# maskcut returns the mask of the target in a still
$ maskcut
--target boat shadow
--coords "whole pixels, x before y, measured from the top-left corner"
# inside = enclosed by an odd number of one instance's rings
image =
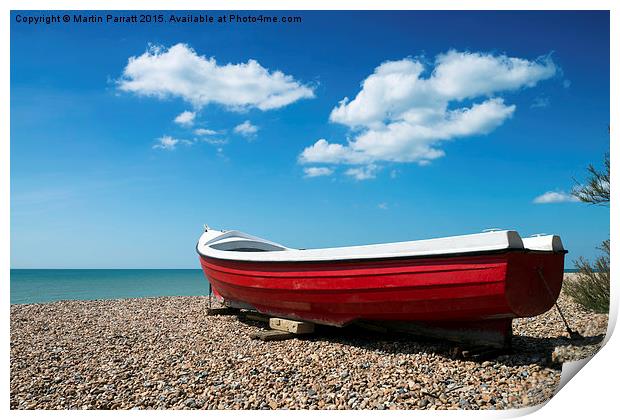
[[[324,341],[340,345],[357,347],[368,351],[392,355],[421,354],[430,354],[455,360],[490,361],[508,366],[523,366],[536,364],[542,367],[561,370],[563,361],[572,360],[577,360],[591,356],[597,352],[605,335],[603,334],[574,339],[563,336],[545,337],[538,337],[522,335],[513,335],[510,347],[501,349],[468,345],[419,335],[380,331],[372,331],[353,325],[340,328],[320,325],[316,325],[315,333],[295,336],[295,339],[311,342]],[[266,323],[239,317],[239,321],[251,326],[264,328]]]
[[[570,338],[565,336],[547,337],[536,337],[515,335],[512,339],[512,345],[511,350],[515,355],[522,354],[526,355],[530,354],[543,356],[548,365],[561,367],[562,362],[572,360],[579,360],[594,355],[600,348],[601,344],[605,337],[605,334],[575,338]]]
[[[577,360],[591,356],[599,350],[604,334],[576,339],[561,336],[551,337],[513,336],[511,346],[501,349],[463,344],[440,339],[410,334],[394,333],[365,332],[358,329],[322,328],[316,335],[302,338],[308,340],[326,340],[337,343],[359,347],[367,350],[389,354],[433,353],[438,356],[454,360],[470,360],[479,362],[490,361],[508,366],[523,366],[536,364],[542,367],[561,370],[563,361]]]

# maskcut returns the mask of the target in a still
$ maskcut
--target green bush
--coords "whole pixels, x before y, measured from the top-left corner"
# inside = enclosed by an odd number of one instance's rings
[[[609,205],[610,199],[610,160],[609,155],[606,155],[604,159],[604,170],[597,170],[592,164],[588,168],[588,172],[590,173],[590,177],[585,185],[578,184],[573,191],[573,195],[583,202],[592,204],[605,206]]]
[[[579,270],[574,279],[567,281],[564,285],[565,292],[579,304],[588,309],[598,313],[609,313],[610,285],[610,242],[606,239],[600,248],[605,253],[594,261],[594,265],[582,258],[576,261],[575,264]]]
[[[566,282],[564,286],[565,292],[581,305],[587,309],[600,313],[609,313],[610,285],[610,242],[606,239],[600,248],[605,254],[596,259],[593,267],[586,259],[580,258],[575,262],[578,272],[574,279]],[[583,202],[596,205],[609,206],[610,200],[610,156],[605,154],[603,170],[597,170],[592,164],[588,168],[590,176],[586,184],[578,184],[573,191],[573,195]]]

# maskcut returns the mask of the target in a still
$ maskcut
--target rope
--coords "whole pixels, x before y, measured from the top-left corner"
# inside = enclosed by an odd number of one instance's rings
[[[571,329],[567,321],[556,300],[555,299],[554,304],[560,316],[571,339],[583,339],[584,337],[578,332]],[[553,300],[553,295],[549,286],[548,285],[540,267],[537,267],[537,271],[545,287],[550,298]]]
[[[212,289],[210,281],[208,281],[209,287],[209,299],[208,306],[209,304],[209,309],[212,309]]]

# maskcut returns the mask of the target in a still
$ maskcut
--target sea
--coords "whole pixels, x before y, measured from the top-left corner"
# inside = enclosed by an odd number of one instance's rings
[[[208,296],[210,292],[209,284],[201,269],[10,269],[10,303],[15,304],[42,303],[63,300],[87,300],[171,296]]]
[[[201,269],[10,269],[10,304],[22,304],[52,302],[62,300],[87,300],[171,296],[208,296],[210,292],[209,285]],[[573,269],[568,269],[564,272],[577,272]]]

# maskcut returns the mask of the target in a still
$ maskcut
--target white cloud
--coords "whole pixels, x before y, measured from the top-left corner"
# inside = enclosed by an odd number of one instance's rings
[[[247,120],[242,123],[234,127],[234,132],[248,138],[255,136],[259,129],[260,128],[254,125],[248,120]]]
[[[174,119],[174,122],[180,125],[186,126],[190,126],[193,125],[196,114],[197,113],[189,111],[185,111],[180,114]]]
[[[350,149],[340,144],[331,144],[325,139],[319,139],[315,144],[305,149],[300,156],[300,162],[305,163],[317,162],[328,163],[339,163],[343,162],[358,163],[363,161],[364,157],[360,155],[359,158],[359,162],[355,160],[354,152]]]
[[[283,107],[301,99],[314,97],[313,88],[303,84],[280,71],[272,71],[260,65],[256,60],[251,59],[244,63],[219,65],[213,57],[200,56],[186,44],[180,43],[167,49],[160,46],[150,46],[145,53],[137,57],[130,57],[121,77],[117,83],[120,90],[158,98],[179,97],[190,103],[197,109],[211,103],[219,104],[236,111],[257,108],[263,111]]]
[[[533,102],[530,106],[530,108],[545,108],[549,106],[550,106],[550,100],[548,97],[540,96],[535,98]]]
[[[333,169],[325,167],[306,167],[308,168],[304,168],[305,177],[311,178],[313,177],[328,176],[333,174]]]
[[[192,132],[199,137],[194,139],[194,142],[199,142],[206,143],[214,145],[222,145],[228,143],[228,139],[222,138],[212,137],[225,134],[225,131],[218,131],[210,129],[202,128],[197,128]]]
[[[555,191],[549,191],[537,197],[533,201],[534,203],[539,204],[559,203],[564,202],[578,202],[579,200],[571,194],[561,191],[553,192]]]
[[[219,138],[207,137],[203,137],[193,140],[196,142],[200,142],[209,144],[214,145],[223,145],[228,143],[228,139]]]
[[[191,146],[197,143],[205,143],[210,144],[216,146],[221,146],[228,143],[227,139],[208,137],[202,137],[194,138],[190,140],[184,139],[178,139],[168,135],[165,135],[155,140],[156,142],[152,147],[155,149],[169,150],[170,151],[174,150],[180,145]],[[211,129],[206,131],[212,131]]]
[[[173,136],[165,135],[160,138],[156,139],[156,143],[152,147],[155,149],[169,150],[170,151],[175,150],[179,145],[190,146],[199,143],[206,143],[214,146],[218,146],[217,150],[220,152],[223,150],[221,146],[228,143],[227,139],[208,137],[202,137],[194,138],[190,140],[184,139],[178,139],[171,137]]]
[[[167,135],[166,135],[159,138],[157,139],[157,143],[152,147],[155,149],[172,150],[176,149],[177,144],[181,141],[179,140]]]
[[[352,168],[345,171],[345,174],[357,180],[363,180],[372,179],[376,178],[376,174],[380,168],[374,164],[369,164],[369,165]]]
[[[563,87],[567,89],[570,88],[570,87],[572,83],[570,80],[566,79],[564,79],[563,82]]]
[[[515,113],[516,105],[507,105],[497,93],[535,86],[540,81],[552,77],[556,72],[556,66],[549,57],[533,61],[491,54],[450,51],[436,57],[433,70],[429,73],[421,59],[408,58],[383,63],[362,82],[361,89],[353,100],[345,97],[331,112],[330,121],[348,126],[353,135],[347,144],[331,143],[322,138],[306,149],[298,156],[301,164],[319,163],[368,164],[381,161],[402,162],[415,162],[424,165],[446,154],[441,148],[441,142],[458,138],[490,133]],[[354,174],[364,174],[368,172],[367,168],[354,168],[347,173]]]
[[[388,210],[389,208],[388,204],[384,202],[378,204],[378,208],[382,210]]]
[[[202,128],[198,128],[194,130],[194,134],[195,134],[199,136],[207,136],[220,134],[217,131],[209,129]]]

